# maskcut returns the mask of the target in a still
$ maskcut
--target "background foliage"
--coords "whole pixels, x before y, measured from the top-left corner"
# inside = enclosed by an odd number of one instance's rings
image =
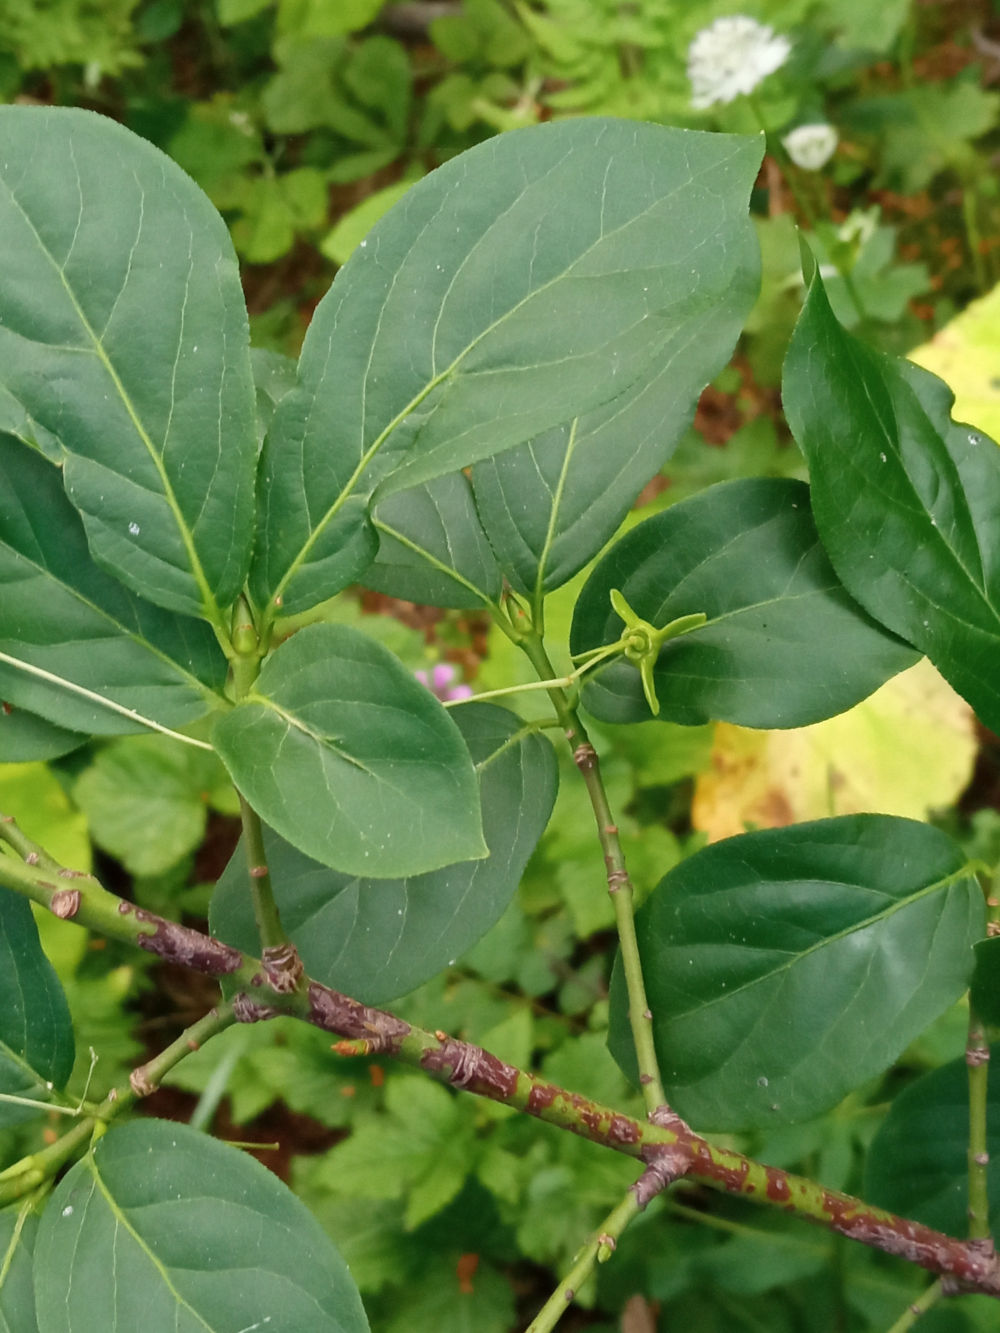
[[[375,220],[424,174],[466,147],[521,124],[584,114],[610,114],[676,125],[744,131],[756,128],[744,106],[693,112],[684,64],[690,38],[729,5],[667,0],[486,0],[417,5],[315,0],[0,0],[0,99],[89,106],[113,116],[166,150],[198,181],[228,222],[240,257],[256,345],[295,354],[316,301]],[[994,167],[1000,111],[1000,15],[991,4],[762,0],[738,7],[794,38],[794,58],[763,90],[760,109],[773,140],[794,124],[829,119],[842,141],[826,170],[809,174],[770,154],[752,200],[765,280],[735,358],[703,396],[694,425],[633,518],[669,523],[671,506],[708,482],[764,475],[787,487],[805,472],[777,409],[779,365],[802,300],[796,223],[811,230],[836,314],[871,344],[900,351],[943,376],[959,394],[955,414],[998,433],[996,281],[1000,274],[1000,209]],[[287,1179],[339,1244],[379,1331],[513,1330],[531,1312],[586,1233],[618,1199],[634,1174],[628,1163],[487,1104],[461,1105],[451,1092],[379,1062],[336,1062],[322,1034],[282,1021],[233,1030],[184,1063],[146,1109],[229,1137],[281,1143],[259,1159]],[[728,723],[594,728],[635,883],[646,890],[705,841],[742,829],[864,809],[929,818],[992,863],[1000,856],[1000,776],[995,738],[977,729],[967,708],[926,664],[840,719],[771,736]],[[613,914],[594,856],[591,813],[581,783],[561,781],[553,821],[527,866],[516,898],[483,941],[465,953],[459,937],[438,961],[446,969],[395,1006],[404,1018],[454,1032],[562,1084],[623,1107],[639,1106],[606,1049]],[[662,1309],[677,1326],[824,1330],[885,1328],[921,1287],[920,1277],[862,1249],[688,1186],[654,1205],[628,1232],[566,1326],[645,1331]],[[48,733],[37,740],[37,762],[0,769],[0,804],[63,861],[82,868],[95,859],[107,881],[142,905],[205,918],[209,893],[238,836],[232,793],[217,762],[158,737],[117,738],[69,751]],[[91,1092],[99,1095],[204,1008],[192,978],[42,920],[43,940],[69,997],[77,1032],[77,1089],[97,1052]],[[878,1150],[888,1099],[925,1072],[940,1069],[923,1093],[893,1102],[893,1115],[918,1118],[953,1094],[952,1058],[964,1040],[965,1013],[955,1006],[906,1049],[893,1072],[803,1125],[740,1134],[737,1145],[776,1165],[803,1168],[829,1186],[880,1191],[880,1172],[919,1175],[919,1163],[893,1163]],[[512,650],[472,610],[432,611],[367,589],[326,618],[375,636],[414,670],[444,658],[481,690],[528,676]],[[976,1298],[925,1316],[928,1333],[991,1327],[995,1305]],[[547,605],[550,629],[565,629],[583,578],[566,561],[567,584]],[[908,1210],[944,1226],[948,1208],[929,1184]],[[0,1166],[31,1147],[27,1129],[0,1128]]]

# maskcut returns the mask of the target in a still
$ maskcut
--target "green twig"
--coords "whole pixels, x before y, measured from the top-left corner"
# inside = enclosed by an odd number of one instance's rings
[[[604,1220],[601,1225],[577,1254],[570,1268],[528,1327],[525,1333],[551,1333],[597,1264],[610,1257],[623,1230],[641,1209],[635,1190],[629,1190],[625,1197]]]
[[[990,1236],[988,1181],[989,1156],[987,1133],[988,1080],[990,1051],[983,1024],[970,1006],[966,1057],[969,1093],[968,1196],[969,1238],[975,1240],[984,1240]]]
[[[778,1168],[766,1166],[694,1133],[680,1118],[663,1108],[642,1121],[509,1064],[470,1043],[411,1025],[394,1014],[368,1006],[318,983],[305,981],[287,995],[274,987],[262,962],[210,937],[116,898],[93,877],[69,870],[70,890],[37,866],[0,852],[0,887],[10,889],[105,937],[130,943],[169,961],[226,982],[232,1002],[213,1011],[132,1076],[128,1085],[47,1149],[0,1175],[0,1206],[34,1190],[112,1117],[122,1106],[151,1087],[196,1044],[234,1021],[253,1022],[285,1013],[339,1037],[332,1049],[343,1055],[384,1054],[416,1068],[446,1084],[521,1111],[646,1164],[648,1172],[656,1167],[663,1181],[686,1178],[770,1206],[949,1278],[952,1288],[1000,1297],[1000,1261],[979,1241],[960,1240]],[[9,817],[0,816],[0,842],[25,844]]]
[[[263,840],[262,824],[255,810],[251,807],[242,794],[238,792],[243,832],[243,837],[254,915],[259,939],[263,949],[285,947],[289,943],[280,919],[280,915],[274,896]]]
[[[652,1015],[647,999],[634,921],[634,894],[625,859],[601,774],[598,756],[575,709],[561,688],[549,689],[549,695],[590,797],[607,874],[608,889],[613,903],[629,1003],[629,1020],[636,1052],[641,1087],[648,1112],[652,1112],[665,1105],[666,1101],[653,1038]],[[519,643],[543,681],[557,675],[539,636],[529,632],[520,638]]]
[[[926,1289],[922,1295],[909,1305],[889,1329],[887,1333],[903,1333],[912,1328],[919,1318],[942,1299],[944,1292],[942,1281],[936,1281]]]
[[[104,1134],[109,1122],[138,1099],[154,1091],[170,1069],[206,1041],[237,1020],[232,1003],[219,1005],[188,1028],[173,1042],[149,1062],[132,1071],[127,1083],[110,1091],[106,1099],[91,1114],[84,1117],[65,1134],[43,1149],[24,1158],[0,1174],[0,1208],[35,1191],[46,1183],[73,1157],[97,1136]]]

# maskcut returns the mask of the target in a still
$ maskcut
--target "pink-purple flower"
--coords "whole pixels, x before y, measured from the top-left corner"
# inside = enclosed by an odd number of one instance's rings
[[[434,665],[430,672],[417,669],[414,673],[417,680],[429,689],[441,702],[452,702],[470,698],[473,693],[471,687],[465,684],[452,684],[456,674],[455,666],[445,663]]]

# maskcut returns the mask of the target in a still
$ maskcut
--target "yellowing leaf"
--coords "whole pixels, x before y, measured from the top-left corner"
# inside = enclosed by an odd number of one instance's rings
[[[692,813],[693,825],[714,841],[758,827],[777,827],[801,821],[862,812],[886,813],[924,820],[929,810],[953,803],[970,779],[976,750],[973,713],[926,659],[887,682],[867,700],[833,719],[808,727],[783,731],[756,731],[721,723],[716,729],[710,768],[697,778]]]
[[[909,359],[944,379],[956,396],[953,418],[980,428],[1000,441],[1000,292],[999,285],[985,297],[971,304],[927,343],[909,353]]]

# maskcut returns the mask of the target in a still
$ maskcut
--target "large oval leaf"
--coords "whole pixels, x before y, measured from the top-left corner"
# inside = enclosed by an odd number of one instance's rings
[[[750,479],[722,483],[655,516],[631,530],[595,567],[576,605],[571,641],[574,654],[618,640],[625,626],[610,604],[611,589],[620,589],[636,614],[659,628],[680,616],[701,612],[709,617],[704,627],[665,644],[653,672],[663,719],[692,725],[720,719],[755,728],[799,727],[845,711],[916,660],[916,653],[870,619],[843,590],[821,547],[811,518],[808,487],[792,479]],[[604,721],[631,722],[650,718],[638,671],[622,657],[597,673],[583,691],[586,707]]]
[[[310,1213],[272,1173],[245,1154],[180,1124],[146,1119],[110,1131],[60,1182],[43,1213],[35,1248],[35,1293],[39,1324],[48,1333],[94,1333],[98,1330],[174,1330],[178,1333],[231,1333],[268,1326],[314,1333],[367,1333],[368,1327],[358,1292],[342,1259]]]
[[[84,519],[93,555],[135,591],[175,611],[213,614],[234,600],[245,579],[252,537],[255,436],[247,318],[235,257],[225,224],[195,184],[160,151],[112,121],[78,109],[0,106],[0,232],[4,235],[5,261],[0,280],[0,391],[57,440],[65,454],[65,486]]]
[[[538,733],[519,731],[520,720],[506,710],[485,704],[469,704],[453,711],[476,766],[488,856],[404,879],[377,879],[339,874],[306,857],[272,833],[264,838],[274,890],[284,927],[296,945],[310,977],[369,1003],[385,1003],[417,987],[471,947],[499,918],[515,891],[526,863],[546,825],[555,796],[556,766],[550,743]],[[245,855],[241,845],[220,880],[211,901],[212,934],[252,953],[260,948],[248,890]]]
[[[215,724],[216,746],[235,783],[266,822],[307,856],[347,873],[387,877],[413,874],[488,854],[482,838],[478,786],[469,753],[455,724],[441,705],[386,648],[350,627],[319,624],[305,628],[281,645],[264,666],[251,696]]]
[[[866,1160],[864,1195],[874,1204],[894,1211],[955,1236],[964,1236],[968,1233],[969,1129],[969,1090],[968,1067],[961,1057],[923,1076],[895,1098],[871,1145]],[[1000,1045],[991,1048],[988,1090],[987,1149],[989,1153],[988,1190],[991,1201],[990,1219],[993,1230],[1000,1224],[1000,1068]]]
[[[738,1130],[806,1119],[829,1108],[853,1089],[884,1070],[917,1035],[965,990],[973,963],[972,945],[985,929],[983,896],[957,845],[938,829],[891,816],[855,815],[742,835],[714,844],[680,864],[666,876],[637,915],[637,927],[661,1070],[671,1104],[700,1130]],[[621,976],[615,976],[611,1049],[624,1068],[633,1059],[625,1015],[627,1003]]]
[[[289,614],[326,598],[359,574],[374,553],[364,538],[365,502],[375,489],[406,489],[524,442],[661,374],[690,311],[705,311],[706,215],[745,208],[748,184],[760,162],[760,141],[588,117],[499,135],[454,159],[415,185],[359,245],[316,312],[299,361],[300,388],[280,403],[264,449],[263,515],[253,587],[262,604],[278,596]],[[746,261],[745,239],[734,262]]]
[[[1000,543],[997,539],[1000,504],[1000,450],[985,434],[950,421],[952,394],[942,382],[924,370],[870,349],[839,326],[816,274],[790,346],[784,369],[783,396],[789,423],[809,462],[816,524],[835,569],[848,590],[873,616],[923,651],[991,729],[1000,729],[1000,682],[996,670],[1000,644]]]
[[[748,217],[747,200],[759,166],[755,153],[731,157],[725,143],[713,135],[711,147],[700,160],[704,172],[679,180],[673,199],[684,207],[686,219],[699,221],[701,238],[691,235],[691,263],[697,263],[699,282],[691,298],[676,306],[672,328],[664,331],[655,368],[611,402],[591,410],[524,445],[477,464],[471,472],[476,502],[486,533],[512,586],[525,594],[538,596],[564,584],[611,539],[642,487],[668,460],[691,419],[701,390],[727,362],[759,289],[759,249]],[[684,257],[678,254],[675,278],[680,284]],[[709,190],[707,173],[717,178],[719,187]]]
[[[167,611],[137,597],[96,565],[89,552],[81,520],[63,492],[57,468],[16,439],[0,433],[0,587],[0,652],[164,725],[177,726],[198,718],[219,704],[226,673],[226,662],[208,625]],[[61,726],[88,734],[111,734],[140,730],[139,724],[77,692],[0,661],[0,698],[32,711]]]
[[[36,926],[27,900],[6,889],[0,889],[0,1092],[38,1100],[47,1100],[51,1084],[61,1088],[72,1070],[75,1048],[72,1024],[63,990],[41,947]],[[38,1110],[0,1101],[0,1126],[16,1123],[38,1114]]]

